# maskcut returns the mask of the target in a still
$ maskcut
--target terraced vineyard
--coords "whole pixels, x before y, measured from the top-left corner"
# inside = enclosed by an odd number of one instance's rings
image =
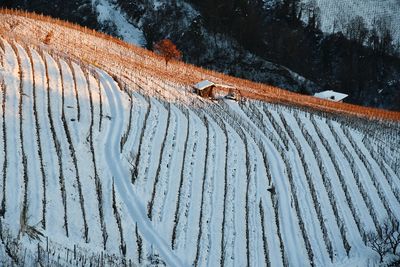
[[[0,180],[1,225],[0,265],[40,263],[47,266],[82,265],[118,266],[122,265],[215,266],[314,266],[363,265],[377,261],[377,255],[365,245],[367,232],[375,230],[387,218],[400,219],[400,125],[396,122],[380,122],[335,115],[248,99],[239,102],[222,99],[216,102],[202,99],[191,93],[189,88],[138,71],[116,76],[106,69],[87,64],[45,45],[32,45],[11,35],[4,35],[0,40],[0,82],[1,86],[0,165],[2,176]]]

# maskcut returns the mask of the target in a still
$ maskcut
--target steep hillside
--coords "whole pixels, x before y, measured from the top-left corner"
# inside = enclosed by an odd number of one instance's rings
[[[48,15],[73,22],[121,38],[126,41],[151,49],[155,43],[164,38],[171,39],[183,53],[183,61],[234,76],[279,87],[291,91],[310,95],[323,90],[335,90],[349,95],[346,101],[350,103],[399,111],[400,107],[400,65],[398,39],[399,30],[396,34],[398,5],[394,0],[376,1],[366,1],[284,0],[258,0],[242,1],[220,0],[216,1],[186,0],[171,1],[167,0],[78,0],[74,1],[52,0],[35,0],[31,1],[19,0],[0,0],[0,7],[16,8]],[[363,16],[366,24],[354,25],[361,21],[354,18],[358,15]],[[352,35],[364,36],[362,41],[354,42]],[[371,23],[376,16],[377,22],[372,28]],[[389,31],[392,37],[386,36]]]
[[[211,266],[279,266],[294,265],[313,266],[365,265],[377,263],[380,259],[365,243],[368,231],[375,232],[386,218],[400,220],[400,113],[334,103],[300,95],[203,70],[177,62],[170,62],[167,68],[163,59],[147,51],[94,32],[47,18],[3,11],[0,18],[0,82],[1,86],[0,133],[0,205],[0,265],[32,265],[36,263],[46,266],[92,265]],[[204,78],[236,87],[245,98],[238,102],[222,98],[216,102],[204,99],[192,93],[191,85]]]
[[[335,20],[339,21],[348,19],[355,16],[359,16],[363,17],[370,27],[373,21],[373,20],[382,17],[387,18],[390,22],[391,29],[393,30],[395,40],[400,38],[400,2],[396,0],[385,0],[381,1],[367,0],[339,1],[320,0],[316,0],[317,5],[320,7],[321,11],[322,30],[326,32],[332,32],[333,30]],[[310,0],[304,0],[305,4]]]

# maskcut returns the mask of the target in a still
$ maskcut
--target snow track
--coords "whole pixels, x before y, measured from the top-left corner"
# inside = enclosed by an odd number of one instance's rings
[[[0,123],[0,165],[2,176],[0,180],[1,222],[13,236],[22,238],[40,233],[38,244],[46,255],[60,256],[67,264],[99,264],[99,258],[113,266],[136,264],[179,266],[335,266],[356,259],[365,265],[374,254],[364,244],[366,232],[373,231],[387,216],[400,220],[400,182],[394,163],[382,160],[376,150],[380,141],[364,134],[360,131],[315,114],[294,108],[247,100],[239,104],[228,99],[213,103],[184,92],[183,89],[150,77],[136,77],[135,83],[127,84],[105,71],[53,52],[0,39],[2,45],[0,77],[1,94]],[[92,257],[69,258],[73,250]],[[45,248],[44,241],[54,244],[54,248]],[[28,251],[36,251],[36,245],[27,245]]]

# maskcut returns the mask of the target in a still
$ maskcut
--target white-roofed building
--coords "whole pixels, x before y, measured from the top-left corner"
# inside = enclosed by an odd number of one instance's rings
[[[208,80],[204,80],[194,85],[195,92],[199,95],[203,97],[212,97],[213,92],[213,88],[217,85],[216,84]]]
[[[199,90],[202,90],[206,88],[211,86],[215,86],[215,83],[212,82],[208,80],[204,80],[200,82],[195,85],[194,87]]]
[[[318,92],[320,93],[315,93],[314,96],[323,99],[330,100],[336,102],[343,102],[343,100],[349,95],[341,93],[330,90],[326,90],[328,91]]]

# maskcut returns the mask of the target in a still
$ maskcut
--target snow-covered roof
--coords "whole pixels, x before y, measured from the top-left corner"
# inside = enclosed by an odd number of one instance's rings
[[[330,90],[326,90],[328,91],[318,92],[320,93],[315,93],[314,96],[320,98],[329,100],[337,102],[342,100],[346,98],[349,95],[341,93]]]
[[[208,80],[204,80],[200,82],[193,86],[197,89],[200,90],[202,90],[211,86],[215,86],[215,83],[212,82]]]

